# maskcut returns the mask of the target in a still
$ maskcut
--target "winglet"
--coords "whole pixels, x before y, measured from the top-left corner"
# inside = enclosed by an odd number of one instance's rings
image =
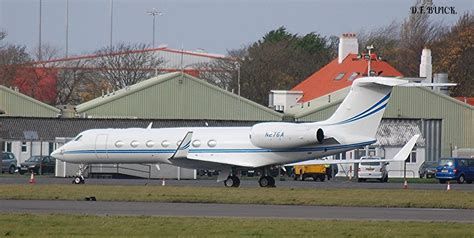
[[[418,134],[417,134],[413,136],[398,153],[394,156],[393,160],[398,161],[403,161],[407,159],[416,143],[420,135]]]
[[[153,122],[151,122],[147,127],[146,129],[151,129],[153,124]]]
[[[189,131],[185,136],[178,147],[171,159],[182,158],[186,158],[188,157],[188,153],[191,146],[191,142],[193,133],[192,131]]]

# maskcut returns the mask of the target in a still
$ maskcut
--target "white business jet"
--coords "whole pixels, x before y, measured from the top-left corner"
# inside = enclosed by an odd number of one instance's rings
[[[195,169],[209,169],[221,171],[217,181],[223,181],[226,187],[237,187],[241,184],[238,175],[240,170],[261,169],[263,173],[258,182],[261,187],[275,187],[275,179],[269,175],[269,169],[282,165],[320,158],[363,147],[374,143],[376,132],[389,100],[392,88],[396,86],[415,86],[415,84],[401,79],[384,77],[366,77],[354,80],[349,94],[330,118],[324,121],[307,123],[270,122],[257,124],[251,127],[216,127],[170,128],[152,129],[151,124],[146,128],[108,129],[93,129],[82,132],[76,138],[54,151],[51,155],[61,161],[80,164],[80,169],[73,183],[84,183],[83,174],[89,164],[132,164],[143,163],[166,164]],[[415,135],[394,158],[374,161],[379,162],[404,161],[411,151],[419,135]],[[359,159],[339,161],[321,161],[321,164],[360,163]],[[433,86],[428,84],[418,86]]]

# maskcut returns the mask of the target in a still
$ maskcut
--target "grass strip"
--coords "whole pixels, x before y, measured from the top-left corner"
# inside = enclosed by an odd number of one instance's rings
[[[335,206],[382,207],[450,208],[469,209],[474,209],[474,192],[470,191],[407,190],[365,189],[321,189],[299,188],[235,188],[205,187],[139,186],[92,185],[0,185],[0,199],[39,200],[82,200],[86,197],[94,196],[101,201],[129,201],[162,202],[212,203],[235,204],[262,204],[285,205],[312,205]]]
[[[365,221],[310,220],[288,219],[254,219],[232,218],[206,218],[184,217],[104,216],[93,216],[44,214],[40,215],[20,214],[0,214],[0,236],[70,237],[141,237],[145,236],[150,237],[470,237],[474,236],[474,223],[421,222]]]

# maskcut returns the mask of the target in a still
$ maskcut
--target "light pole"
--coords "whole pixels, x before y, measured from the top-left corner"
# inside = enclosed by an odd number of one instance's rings
[[[42,40],[42,0],[39,0],[39,39],[38,54],[38,58],[41,62],[42,56],[41,48]]]
[[[113,5],[114,1],[112,0],[110,0],[110,47],[112,47],[113,33]]]
[[[69,20],[68,22],[69,16],[69,0],[66,0],[66,34],[65,51],[65,56],[67,59],[68,55],[68,30],[69,22],[68,24]]]
[[[153,37],[152,46],[154,49],[155,45],[155,18],[157,15],[160,16],[162,15],[162,12],[158,11],[158,9],[154,8],[150,11],[147,11],[146,14],[153,16]]]
[[[235,64],[235,65],[237,69],[237,77],[238,83],[237,81],[238,85],[238,94],[240,97],[241,91],[240,76],[240,63],[236,61]]]
[[[368,51],[368,74],[367,74],[369,78],[371,75],[371,50],[374,49],[373,45],[369,45],[371,46],[367,46],[366,48]]]

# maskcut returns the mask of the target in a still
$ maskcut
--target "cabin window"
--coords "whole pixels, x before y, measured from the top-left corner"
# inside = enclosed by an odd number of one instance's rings
[[[194,140],[192,144],[194,148],[195,147],[199,147],[201,144],[200,140]]]
[[[155,144],[152,140],[148,140],[146,143],[146,146],[149,147],[153,147]]]
[[[164,147],[168,147],[170,144],[170,142],[166,140],[162,141],[161,145]]]
[[[21,152],[27,152],[28,150],[27,142],[21,142]]]
[[[118,149],[119,148],[123,146],[125,144],[123,142],[119,140],[119,141],[116,142],[115,145]]]
[[[136,147],[139,145],[139,142],[135,140],[131,141],[130,145],[135,148]]]
[[[181,144],[182,140],[178,140],[176,144],[178,146]]]
[[[208,144],[209,147],[215,147],[217,145],[217,141],[213,139],[212,139],[210,140],[209,140],[207,144]]]

